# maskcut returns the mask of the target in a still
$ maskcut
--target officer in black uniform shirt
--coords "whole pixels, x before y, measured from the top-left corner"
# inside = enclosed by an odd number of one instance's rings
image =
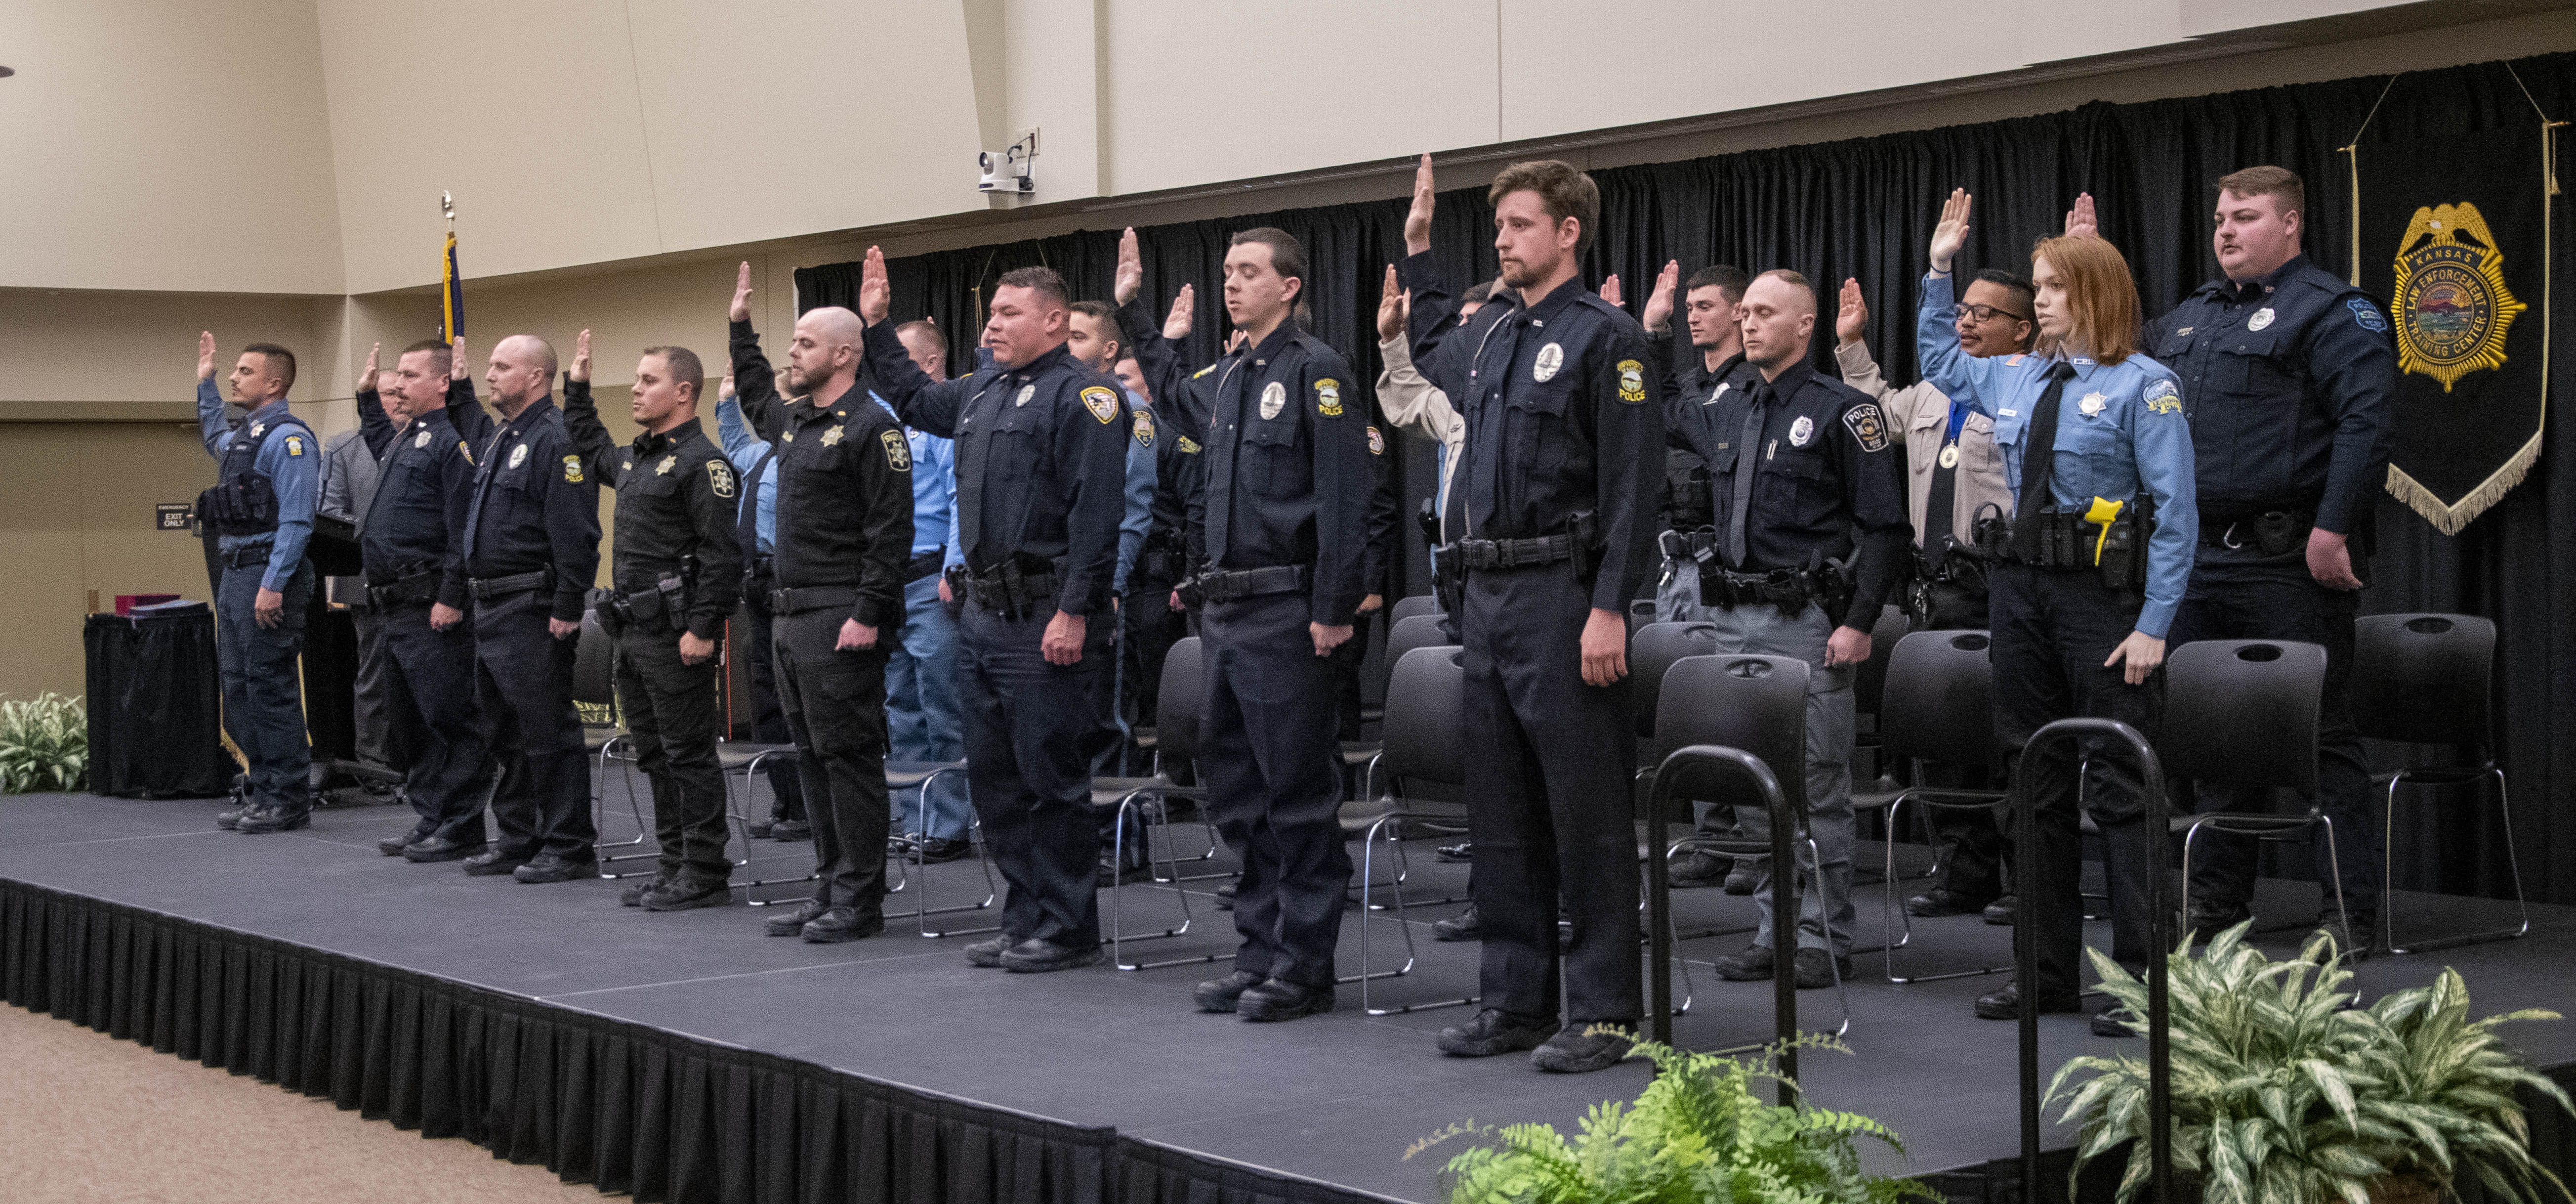
[[[460,431],[475,449],[476,476],[462,539],[473,609],[477,695],[487,746],[502,758],[503,772],[491,806],[500,828],[499,845],[464,860],[468,874],[510,874],[523,883],[560,882],[596,873],[596,834],[590,812],[589,771],[582,728],[573,707],[572,684],[585,599],[598,567],[597,487],[548,392],[558,361],[553,347],[532,335],[503,339],[488,357],[487,380],[502,420],[486,439]]]
[[[1815,371],[1808,357],[1819,306],[1814,287],[1799,273],[1776,268],[1753,279],[1739,305],[1747,377],[1722,366],[1717,377],[1742,387],[1722,387],[1706,402],[1676,397],[1666,407],[1666,436],[1705,461],[1717,547],[1698,566],[1698,604],[1685,612],[1689,620],[1715,624],[1723,652],[1794,656],[1808,662],[1806,801],[1809,831],[1821,865],[1820,879],[1803,879],[1795,978],[1802,990],[1827,986],[1846,974],[1853,919],[1850,860],[1856,837],[1850,799],[1850,763],[1855,729],[1852,676],[1871,651],[1870,625],[1904,573],[1910,536],[1903,471],[1884,415],[1873,400]],[[1761,918],[1754,944],[1717,962],[1721,975],[1738,981],[1772,977],[1772,878],[1766,875],[1754,891]]]
[[[889,296],[883,254],[872,247],[865,256],[860,294],[868,369],[905,424],[957,442],[959,541],[967,563],[951,573],[952,591],[964,597],[958,689],[965,718],[970,793],[994,858],[1010,885],[1000,936],[968,947],[971,962],[1024,973],[1088,966],[1101,960],[1096,883],[1100,842],[1082,741],[1097,728],[1095,674],[1113,672],[1111,597],[1132,421],[1114,380],[1090,371],[1066,351],[1070,294],[1051,268],[1022,268],[1004,274],[997,283],[983,340],[993,361],[963,379],[934,383],[911,362],[886,318]]]
[[[584,330],[565,387],[564,416],[591,476],[617,493],[610,588],[594,593],[594,613],[615,641],[615,680],[622,714],[652,792],[660,860],[655,878],[621,893],[621,900],[657,912],[722,905],[730,900],[726,789],[716,753],[720,730],[717,649],[739,597],[739,555],[733,532],[740,486],[729,460],[705,433],[695,410],[705,376],[700,358],[684,347],[646,347],[635,371],[631,412],[641,430],[629,448],[618,448],[600,419],[589,389],[589,331]]]
[[[2223,276],[2198,288],[2174,310],[2148,325],[2144,344],[2179,376],[2195,454],[2200,540],[2189,583],[2169,637],[2175,643],[2206,639],[2273,638],[2317,643],[2327,650],[2328,665],[2319,718],[2317,802],[2331,821],[2354,952],[2365,954],[2377,943],[2381,824],[2347,694],[2356,614],[2374,506],[2385,478],[2396,368],[2387,319],[2358,288],[2311,263],[2301,251],[2305,190],[2295,173],[2266,165],[2221,178],[2213,243]],[[2193,841],[2190,925],[2205,937],[2248,917],[2255,874],[2255,839],[2205,830]],[[2268,791],[2200,791],[2201,810],[2265,810]],[[2320,877],[2328,870],[2322,830],[2316,841]]]
[[[730,311],[731,355],[743,415],[778,449],[772,642],[782,703],[805,767],[799,779],[816,849],[816,895],[793,913],[767,921],[767,934],[825,944],[867,937],[883,930],[884,860],[891,819],[884,764],[889,738],[885,708],[885,668],[892,642],[903,623],[914,508],[910,446],[900,425],[861,388],[858,317],[840,306],[809,310],[796,324],[783,386],[803,400],[783,403],[750,321],[750,264],[742,264]],[[886,340],[907,367],[912,363],[889,327]]]
[[[1208,674],[1198,756],[1220,832],[1244,863],[1233,912],[1243,942],[1230,975],[1198,985],[1193,997],[1203,1010],[1281,1021],[1331,1009],[1334,1002],[1334,956],[1350,869],[1340,824],[1334,651],[1350,640],[1360,600],[1372,480],[1364,395],[1353,389],[1351,369],[1337,352],[1301,330],[1292,315],[1308,276],[1303,246],[1285,231],[1264,227],[1235,234],[1224,262],[1224,298],[1231,320],[1246,336],[1211,377],[1205,488],[1192,497],[1186,512],[1201,552],[1189,583],[1201,606]],[[1119,277],[1142,279],[1131,238],[1122,248]]]
[[[1429,248],[1433,198],[1429,155],[1419,165],[1399,279],[1414,295],[1410,319],[1415,366],[1464,413],[1464,458],[1445,519],[1446,551],[1465,572],[1456,608],[1463,643],[1475,905],[1482,922],[1482,1012],[1438,1037],[1444,1053],[1477,1057],[1529,1049],[1538,1068],[1566,1073],[1603,1069],[1625,1056],[1642,1009],[1637,852],[1629,797],[1634,733],[1626,665],[1626,612],[1652,561],[1663,383],[1638,323],[1582,286],[1578,263],[1596,228],[1600,196],[1591,178],[1558,161],[1507,166],[1490,187],[1505,287],[1464,326],[1440,288]],[[1573,922],[1560,1027],[1557,910],[1561,893]]]
[[[380,843],[380,850],[420,863],[459,860],[486,850],[482,810],[489,763],[475,696],[474,631],[465,621],[469,592],[463,541],[475,470],[472,451],[446,415],[449,407],[474,407],[470,382],[452,371],[457,358],[445,341],[427,340],[404,348],[382,397],[396,432],[381,461],[376,494],[358,533],[367,588],[356,606],[373,613],[377,648],[387,679],[388,736],[404,774],[402,791],[420,818],[409,834]]]

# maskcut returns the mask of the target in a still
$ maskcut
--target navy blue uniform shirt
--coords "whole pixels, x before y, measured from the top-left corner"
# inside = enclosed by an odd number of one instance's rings
[[[864,338],[868,370],[904,424],[957,442],[959,542],[971,570],[980,575],[995,570],[1007,556],[1020,556],[1024,571],[1047,563],[1059,574],[1058,611],[1082,617],[1107,607],[1112,587],[1125,508],[1126,457],[1134,432],[1123,393],[1115,381],[1090,370],[1059,345],[1018,368],[988,365],[963,378],[935,383],[913,363],[894,333],[893,322],[868,325]]]
[[[463,534],[472,499],[473,460],[471,450],[443,412],[433,411],[420,416],[394,434],[381,458],[376,492],[358,537],[368,583],[380,586],[417,572],[436,569],[442,576],[435,601],[462,610],[468,598]],[[461,380],[450,383],[451,401],[460,390],[471,396]]]
[[[1648,366],[1652,353],[1637,321],[1569,279],[1532,306],[1523,306],[1518,290],[1505,290],[1462,323],[1435,276],[1436,267],[1429,251],[1398,264],[1399,282],[1413,292],[1410,331],[1415,368],[1458,407],[1466,424],[1465,454],[1452,490],[1463,490],[1465,522],[1450,529],[1469,539],[1523,539],[1563,533],[1572,514],[1592,511],[1601,537],[1591,607],[1624,614],[1656,557],[1654,513],[1661,487],[1663,371]]]
[[[2348,535],[2368,514],[2385,480],[2396,364],[2386,316],[2360,289],[2318,268],[2302,254],[2261,279],[2240,284],[2223,278],[2205,284],[2145,330],[2141,344],[2178,376],[2196,455],[2196,482],[2203,525],[2213,529],[2269,511],[2314,511],[2317,527]]]
[[[1245,346],[1220,361],[1213,377],[1213,401],[1205,444],[1206,482],[1190,509],[1193,523],[1203,526],[1205,566],[1220,571],[1299,565],[1312,565],[1311,621],[1329,626],[1348,625],[1366,589],[1361,575],[1368,541],[1368,510],[1374,479],[1368,448],[1366,395],[1356,390],[1347,361],[1325,344],[1285,321],[1257,346]]]
[[[541,397],[495,431],[487,446],[475,449],[476,472],[465,531],[467,575],[479,579],[503,578],[551,568],[556,573],[548,617],[567,622],[579,621],[597,572],[599,531],[596,479],[589,474],[552,397]]]

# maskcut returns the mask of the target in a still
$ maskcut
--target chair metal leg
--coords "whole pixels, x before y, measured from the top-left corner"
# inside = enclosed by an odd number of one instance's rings
[[[1746,933],[1756,931],[1756,925],[1732,928],[1715,928],[1674,933],[1673,938],[1676,945],[1683,941]],[[1670,843],[1665,851],[1667,862],[1680,852],[1695,849],[1695,836],[1686,836]]]
[[[908,856],[899,856],[893,859],[903,874],[905,887],[919,881],[919,905],[910,910],[890,913],[889,919],[913,918],[918,936],[928,939],[999,932],[999,925],[931,930],[927,926],[928,916],[978,911],[991,907],[998,897],[989,859],[980,836],[980,823],[970,819],[969,842],[986,881],[987,894],[981,902],[934,907],[930,905],[926,853],[928,826],[928,793],[941,777],[961,770],[943,767],[930,773],[920,785],[917,800],[916,832],[924,841],[913,845]]]
[[[1896,900],[1895,849],[1899,810],[1908,800],[1900,798],[1890,805],[1886,860],[1888,869],[1883,898],[1886,926],[1891,932],[1901,926],[1904,934],[1881,947],[1884,977],[1887,982],[1900,985],[1986,975],[2013,970],[2010,964],[1931,974],[1899,975],[1896,971],[1895,950],[1910,946],[1911,936],[1910,916]],[[1920,805],[1928,808],[1936,804],[1926,802]]]
[[[2329,858],[2328,869],[2330,876],[2325,888],[2321,888],[2320,920],[2323,921],[2323,896],[2327,887],[2331,889],[2336,914],[2340,920],[2343,937],[2343,957],[2348,960],[2356,960],[2370,951],[2357,949],[2348,907],[2341,885],[2339,858],[2332,819],[2320,813],[2317,818],[2323,826]]]
[[[1358,982],[1361,987],[1362,1010],[1368,1016],[1386,1016],[1477,1003],[1479,996],[1379,1007],[1375,1002],[1369,984],[1377,979],[1399,977],[1410,973],[1416,962],[1415,946],[1400,885],[1390,887],[1394,897],[1392,917],[1402,935],[1406,956],[1402,966],[1392,971],[1371,971],[1371,952],[1369,895],[1375,884],[1373,869],[1374,851],[1382,832],[1387,832],[1390,824],[1406,816],[1404,812],[1391,812],[1372,823],[1363,836],[1362,905],[1360,913],[1361,973],[1336,979],[1338,983]],[[1388,842],[1401,856],[1401,841],[1396,834],[1388,832]]]
[[[631,816],[637,827],[637,836],[627,841],[598,843],[594,849],[633,848],[651,843],[654,832],[641,816],[640,801],[635,784],[634,757],[617,755],[617,748],[633,745],[631,735],[622,733],[603,744],[599,754],[600,768],[594,780],[603,819],[606,808],[606,782],[608,764],[614,760],[620,767],[619,776],[628,800]],[[660,853],[657,847],[650,850],[631,853],[598,856],[596,860],[603,867],[612,863],[648,859],[658,861]],[[600,878],[613,880],[646,872],[640,869],[612,873],[602,871]]]
[[[2401,944],[2396,934],[2393,890],[2387,890],[2387,884],[2393,884],[2393,839],[2384,843],[2388,858],[2389,877],[2384,878],[2384,896],[2382,906],[2382,932],[2395,956],[2460,945],[2519,938],[2528,934],[2531,924],[2514,841],[2508,789],[2501,767],[2490,765],[2485,768],[2496,780],[2500,813],[2507,847],[2508,867],[2513,882],[2520,923],[2517,927],[2472,933]],[[2389,788],[2388,833],[2393,838],[2393,815],[2396,786],[2406,778],[2402,772],[2391,780]]]
[[[802,896],[779,899],[765,899],[754,897],[754,889],[765,886],[801,884],[820,880],[819,870],[798,877],[782,879],[754,878],[732,883],[730,887],[744,892],[746,906],[763,907],[781,903],[806,901]],[[745,856],[732,862],[737,867],[747,867],[752,861],[747,818],[736,804],[732,791],[728,789],[726,799],[728,818],[742,829]],[[754,755],[743,768],[743,798],[750,797],[752,784],[762,762],[772,753],[764,752]]]
[[[1128,942],[1172,938],[1184,935],[1194,922],[1187,891],[1176,889],[1172,892],[1179,897],[1182,913],[1181,923],[1158,933],[1131,935],[1123,932],[1121,898],[1126,892],[1125,886],[1113,885],[1109,890],[1109,922],[1112,963],[1118,970],[1131,971],[1215,962],[1229,955],[1225,951],[1149,962],[1128,962],[1123,952],[1123,945]],[[1112,865],[1124,866],[1123,849],[1128,816],[1139,809],[1138,799],[1148,791],[1139,790],[1122,797],[1116,810]],[[1146,839],[1146,852],[1151,870],[1152,845],[1149,832]],[[1167,859],[1166,863],[1177,878],[1177,860]],[[1168,812],[1162,812],[1165,822],[1168,827]]]

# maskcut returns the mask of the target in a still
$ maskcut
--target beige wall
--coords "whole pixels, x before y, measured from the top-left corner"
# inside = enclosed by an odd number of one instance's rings
[[[341,291],[340,213],[333,194],[333,154],[313,0],[13,0],[0,6],[0,60],[18,73],[0,84],[0,286],[310,293]]]

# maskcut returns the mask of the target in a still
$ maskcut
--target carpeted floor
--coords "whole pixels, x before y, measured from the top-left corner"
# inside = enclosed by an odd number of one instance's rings
[[[186,1201],[196,1204],[340,1204],[376,1200],[435,1200],[447,1204],[596,1204],[602,1197],[588,1186],[564,1185],[544,1168],[512,1165],[461,1139],[430,1140],[306,1097],[16,1007],[0,1007],[0,1174],[0,1196],[19,1204],[111,1204]]]

